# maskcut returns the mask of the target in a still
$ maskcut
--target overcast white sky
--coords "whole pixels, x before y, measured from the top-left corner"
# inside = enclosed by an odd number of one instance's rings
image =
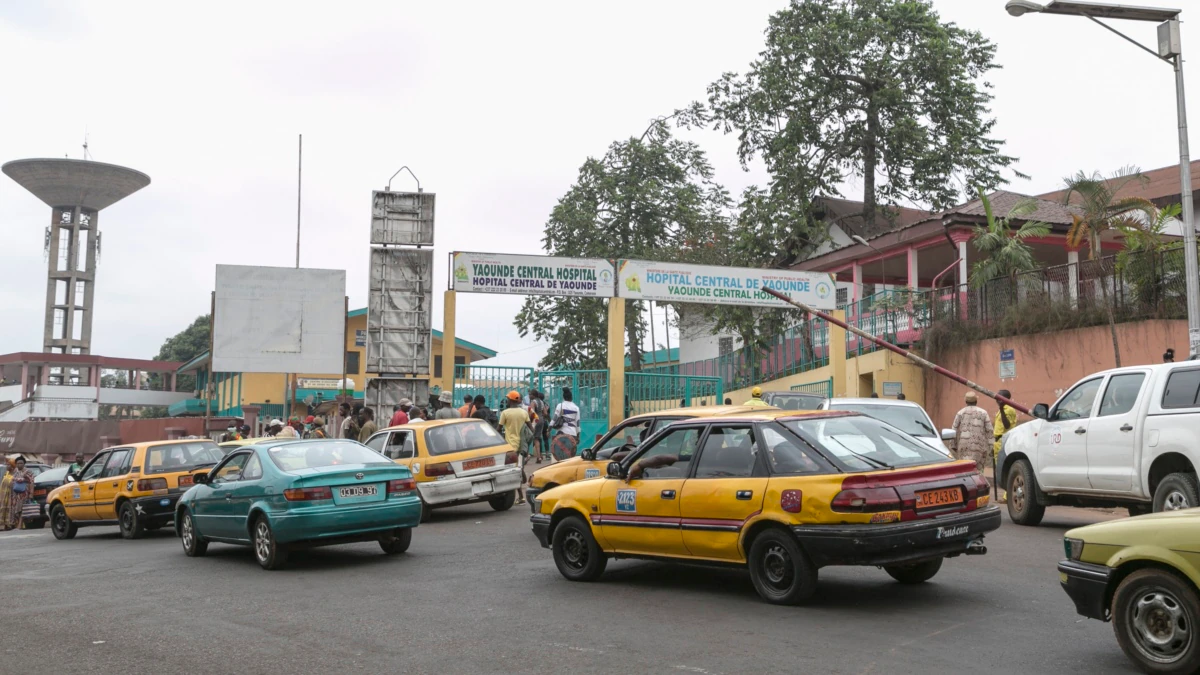
[[[302,267],[346,268],[351,307],[366,306],[370,192],[406,163],[437,198],[437,289],[446,287],[445,254],[454,249],[539,254],[543,222],[588,155],[601,155],[611,141],[642,132],[651,119],[704,96],[706,85],[726,70],[741,71],[760,49],[768,15],[787,4],[780,0],[646,0],[597,3],[495,2],[90,2],[6,0],[0,6],[0,89],[5,102],[0,133],[0,162],[29,157],[79,157],[86,130],[93,159],[129,166],[151,175],[152,185],[102,213],[103,251],[96,291],[92,352],[112,356],[151,358],[165,339],[208,311],[216,263],[291,266],[294,262],[297,133],[304,133]],[[1002,70],[992,73],[999,135],[1032,181],[1014,181],[1011,190],[1048,192],[1077,169],[1110,171],[1128,163],[1152,169],[1178,162],[1172,69],[1084,19],[1032,15],[1014,19],[1003,11],[1004,0],[934,0],[943,17],[980,30],[998,44]],[[0,353],[41,350],[46,271],[41,244],[51,210],[6,177],[0,175]],[[520,296],[463,296],[458,303],[458,335],[503,353],[495,363],[534,366],[544,349],[519,337],[512,323]],[[733,139],[713,132],[697,134],[732,194],[763,177],[739,169]],[[1125,23],[1126,30],[1153,46],[1155,25]],[[1188,80],[1193,105],[1200,85],[1200,60],[1192,60]],[[1184,26],[1184,49],[1200,54],[1200,32]],[[1200,15],[1196,0],[1163,0],[1180,6]],[[434,327],[442,327],[440,293],[435,296]],[[399,177],[392,187],[412,188]]]

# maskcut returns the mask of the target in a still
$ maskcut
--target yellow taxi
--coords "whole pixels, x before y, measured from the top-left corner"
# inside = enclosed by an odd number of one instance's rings
[[[754,588],[764,600],[777,604],[796,604],[813,595],[819,568],[831,565],[877,565],[902,584],[922,583],[936,575],[946,557],[986,553],[982,535],[1001,526],[999,509],[988,501],[989,484],[970,462],[951,460],[922,442],[881,421],[855,413],[835,411],[761,413],[677,421],[659,431],[629,455],[608,465],[604,479],[574,482],[539,493],[531,521],[540,544],[551,549],[558,571],[570,581],[591,581],[602,575],[609,558],[644,558],[748,568]]]
[[[46,501],[53,535],[60,540],[73,538],[81,526],[118,525],[125,539],[138,538],[146,531],[159,529],[173,521],[174,508],[180,496],[192,486],[194,474],[204,472],[221,460],[223,453],[214,441],[203,438],[139,443],[108,448],[96,454],[79,473],[67,476],[67,482],[47,494]]]
[[[237,440],[227,441],[219,443],[219,447],[221,448],[223,455],[228,455],[237,449],[265,441],[271,441],[275,439],[268,437],[261,437],[257,438],[246,438]]]
[[[609,462],[620,459],[634,449],[646,438],[667,425],[679,420],[751,413],[749,412],[777,410],[773,407],[732,405],[718,405],[677,408],[647,413],[628,418],[612,429],[591,447],[582,451],[579,455],[538,469],[530,476],[527,493],[532,509],[533,499],[542,491],[579,480],[602,476]]]
[[[427,521],[433,508],[486,501],[494,510],[503,511],[513,507],[522,478],[518,456],[500,433],[484,420],[468,418],[411,422],[382,430],[367,439],[366,445],[410,469],[422,501],[422,522]]]

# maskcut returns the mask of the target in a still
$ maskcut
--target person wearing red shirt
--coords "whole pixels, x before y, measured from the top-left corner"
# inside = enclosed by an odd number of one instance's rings
[[[406,398],[400,400],[399,404],[394,407],[394,413],[389,423],[389,426],[396,426],[409,423],[409,419],[407,410],[411,405],[411,401]]]

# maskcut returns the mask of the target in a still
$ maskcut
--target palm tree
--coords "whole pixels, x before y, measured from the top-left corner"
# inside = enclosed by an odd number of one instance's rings
[[[1127,166],[1117,171],[1108,179],[1095,172],[1089,176],[1080,170],[1075,176],[1064,179],[1066,189],[1062,203],[1077,207],[1067,238],[1068,246],[1077,247],[1086,241],[1089,248],[1089,259],[1095,260],[1100,249],[1100,239],[1108,231],[1147,231],[1147,224],[1156,222],[1157,210],[1153,203],[1141,197],[1117,197],[1122,189],[1136,181],[1142,183],[1147,181],[1137,167]],[[1108,280],[1101,275],[1101,288],[1114,350],[1115,366],[1121,365],[1114,313],[1108,294]],[[1079,197],[1073,203],[1072,197]]]
[[[1026,239],[1048,236],[1051,227],[1044,222],[1027,219],[1037,211],[1037,201],[1032,198],[1023,199],[1015,205],[1005,217],[997,218],[994,214],[990,201],[981,188],[977,190],[985,211],[986,226],[975,226],[972,243],[976,250],[985,257],[972,266],[969,282],[972,288],[982,288],[988,281],[999,278],[1014,278],[1018,273],[1034,269],[1038,266],[1033,257],[1032,250]],[[1013,230],[1012,223],[1019,220],[1023,222],[1019,229]]]

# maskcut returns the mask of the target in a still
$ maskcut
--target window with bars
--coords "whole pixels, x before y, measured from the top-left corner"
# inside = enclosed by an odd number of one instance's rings
[[[719,350],[719,355],[722,356],[732,353],[734,351],[733,344],[733,337],[721,337],[718,342]]]

